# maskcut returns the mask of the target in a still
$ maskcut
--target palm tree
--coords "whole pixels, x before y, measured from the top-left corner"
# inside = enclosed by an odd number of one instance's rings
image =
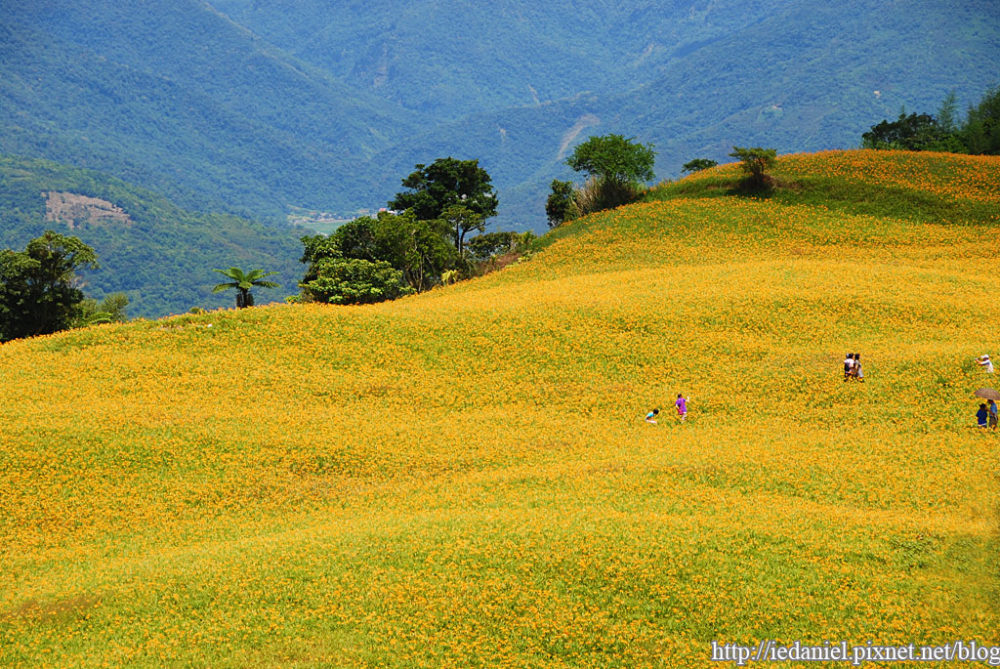
[[[214,287],[212,292],[217,293],[232,288],[237,288],[236,307],[241,308],[253,306],[254,302],[253,297],[250,291],[252,287],[257,286],[267,288],[275,288],[280,286],[275,282],[263,280],[264,277],[279,273],[277,272],[267,272],[257,269],[246,272],[235,266],[225,270],[216,269],[212,271],[218,272],[231,279],[231,281],[219,284]]]

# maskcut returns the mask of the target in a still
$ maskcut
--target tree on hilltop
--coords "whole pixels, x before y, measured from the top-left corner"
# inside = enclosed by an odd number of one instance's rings
[[[387,262],[380,260],[372,261],[354,258],[332,257],[325,257],[318,260],[312,270],[314,278],[299,284],[303,292],[304,301],[314,301],[332,304],[369,304],[397,298],[415,292],[405,282],[401,271],[395,269]]]
[[[485,217],[460,203],[450,205],[444,208],[439,219],[451,232],[456,249],[461,257],[464,252],[465,237],[468,233],[474,230],[481,233],[485,231]]]
[[[626,138],[621,135],[613,134],[604,136],[593,136],[577,146],[566,162],[575,171],[588,175],[587,184],[577,193],[576,202],[582,214],[614,207],[634,201],[640,194],[644,183],[653,179],[655,155],[652,145],[634,143],[632,138]]]
[[[741,160],[741,167],[747,175],[745,184],[749,189],[760,190],[767,186],[767,177],[765,170],[774,165],[777,154],[775,149],[766,149],[759,147],[748,148],[734,146],[730,156]]]
[[[633,143],[633,138],[626,138],[621,135],[612,134],[605,136],[592,136],[586,141],[576,146],[572,155],[565,161],[574,171],[583,172],[602,181],[612,181],[621,184],[638,184],[652,180],[654,176],[653,167],[655,159],[655,153],[651,144],[641,144]]]
[[[256,269],[246,272],[236,267],[232,267],[226,270],[217,269],[213,270],[231,279],[231,281],[217,284],[211,292],[216,293],[233,288],[237,289],[236,304],[237,308],[253,307],[254,301],[251,291],[253,287],[276,288],[280,285],[271,281],[264,280],[265,277],[279,273],[277,272],[266,272],[261,269]]]
[[[299,284],[303,291],[302,300],[342,304],[359,303],[359,298],[365,295],[366,302],[379,301],[429,289],[439,281],[443,273],[456,267],[460,260],[457,249],[452,245],[452,234],[461,235],[460,224],[445,218],[420,220],[409,210],[399,214],[381,212],[375,217],[362,217],[344,224],[327,237],[320,235],[301,238],[305,248],[302,261],[308,264],[304,278]],[[390,274],[380,263],[384,263],[398,274]],[[365,261],[367,265],[343,261]]]
[[[71,327],[78,314],[84,295],[79,286],[78,270],[86,268],[98,269],[95,251],[76,237],[65,236],[47,230],[42,236],[30,241],[24,251],[0,250],[0,341],[57,332]]]
[[[682,172],[688,172],[692,173],[712,168],[718,165],[718,162],[713,160],[701,158],[697,158],[685,163],[682,167]]]
[[[551,192],[547,199],[545,209],[549,227],[556,227],[567,221],[578,217],[580,212],[576,202],[573,183],[568,181],[561,181],[556,179],[551,182]]]

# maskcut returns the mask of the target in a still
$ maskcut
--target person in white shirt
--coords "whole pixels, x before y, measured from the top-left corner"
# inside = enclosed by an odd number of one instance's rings
[[[986,373],[994,374],[994,367],[992,363],[988,354],[984,354],[975,360],[981,366],[985,368]]]
[[[854,354],[848,353],[845,358],[844,363],[844,381],[846,381],[852,376],[854,363]]]

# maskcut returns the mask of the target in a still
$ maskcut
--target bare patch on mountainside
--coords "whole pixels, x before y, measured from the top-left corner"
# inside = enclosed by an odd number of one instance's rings
[[[560,160],[564,158],[570,145],[585,128],[595,126],[600,124],[600,120],[595,114],[585,114],[577,119],[576,123],[562,136],[557,158]]]
[[[66,192],[47,191],[42,194],[46,199],[46,221],[66,224],[70,230],[86,224],[98,225],[105,224],[115,224],[130,227],[133,222],[129,216],[124,210],[108,201],[102,199]]]

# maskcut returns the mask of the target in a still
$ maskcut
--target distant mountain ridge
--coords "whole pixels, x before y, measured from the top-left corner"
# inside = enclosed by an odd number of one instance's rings
[[[562,162],[567,147],[591,134],[624,133],[656,145],[658,177],[673,176],[692,157],[723,159],[734,144],[772,146],[782,152],[858,146],[863,130],[902,108],[933,112],[951,89],[964,109],[1000,80],[1000,15],[993,0],[963,0],[959,2],[847,0],[843,3],[711,0],[605,2],[500,0],[485,6],[449,0],[331,4],[321,0],[189,0],[151,5],[133,0],[44,0],[0,6],[0,152],[49,159],[104,171],[166,194],[183,207],[281,219],[295,206],[344,214],[384,205],[414,165],[448,155],[479,159],[500,189],[500,224],[513,228],[544,227],[542,205],[550,179],[574,177]]]

